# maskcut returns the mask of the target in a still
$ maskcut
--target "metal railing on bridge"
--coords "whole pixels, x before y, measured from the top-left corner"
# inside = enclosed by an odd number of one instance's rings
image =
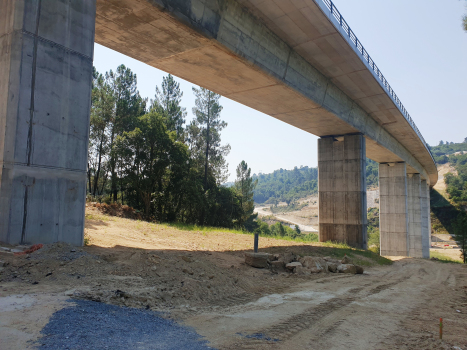
[[[329,10],[331,14],[340,25],[351,41],[356,47],[358,52],[362,55],[363,60],[367,62],[370,67],[373,71],[375,75],[381,82],[383,86],[391,97],[405,118],[422,141],[433,159],[430,148],[406,109],[382,73],[368,53],[362,44],[331,0],[321,0]]]

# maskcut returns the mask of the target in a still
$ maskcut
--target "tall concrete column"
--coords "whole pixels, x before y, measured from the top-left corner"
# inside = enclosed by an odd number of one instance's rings
[[[358,248],[367,248],[367,216],[366,193],[366,156],[365,139],[363,135],[347,135],[339,137],[326,137],[318,140],[319,196],[319,238],[320,242],[329,241],[343,242]]]
[[[381,163],[379,167],[380,199],[380,247],[381,255],[390,256],[407,256],[409,243],[408,240],[408,214],[407,191],[407,176],[405,163],[395,163],[387,164]]]
[[[408,196],[407,200],[408,204],[408,256],[421,258],[423,257],[422,250],[422,200],[421,181],[420,174],[407,174],[407,190]]]
[[[421,180],[421,192],[422,206],[421,210],[422,222],[422,258],[430,258],[431,234],[431,227],[430,204],[430,190],[426,180]]]
[[[87,157],[95,18],[95,0],[1,0],[0,6],[0,241],[13,244],[20,243],[46,243],[60,241],[81,245],[83,241],[85,194],[85,181]]]

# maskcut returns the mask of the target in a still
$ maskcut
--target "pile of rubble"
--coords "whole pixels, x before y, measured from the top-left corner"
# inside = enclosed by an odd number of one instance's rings
[[[294,273],[298,275],[309,275],[319,273],[338,273],[359,274],[363,274],[363,268],[354,264],[350,258],[346,256],[341,260],[336,259],[329,257],[317,257],[307,256],[301,257],[293,253],[287,253],[283,255],[263,253],[245,253],[245,263],[253,267],[260,268],[268,268],[275,272],[285,272]]]

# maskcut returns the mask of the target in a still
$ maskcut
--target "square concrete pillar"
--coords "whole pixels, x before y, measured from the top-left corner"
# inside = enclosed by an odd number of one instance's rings
[[[354,247],[366,249],[367,243],[367,216],[366,193],[366,157],[365,138],[361,135],[346,135],[339,138],[329,137],[318,139],[318,162],[319,174],[318,178],[319,196],[319,238],[320,242],[329,241],[344,242]]]
[[[23,243],[47,243],[61,241],[79,245],[83,242],[85,195],[85,178],[86,174],[95,19],[95,0],[1,0],[0,5],[0,241],[12,244]]]
[[[422,222],[422,258],[430,258],[431,234],[431,227],[430,204],[430,190],[426,180],[421,180],[421,198],[422,206],[421,210]]]
[[[408,248],[409,246],[408,256],[420,258],[423,257],[422,250],[422,202],[421,179],[420,174],[407,174],[407,190],[408,196],[407,200],[408,204]]]
[[[406,163],[395,163],[387,164],[381,163],[379,167],[380,201],[380,247],[381,255],[386,256],[408,256],[408,214],[407,191],[407,184]]]

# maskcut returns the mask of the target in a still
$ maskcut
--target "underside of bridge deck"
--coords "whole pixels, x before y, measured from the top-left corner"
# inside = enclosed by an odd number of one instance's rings
[[[272,1],[228,0],[84,0],[70,2],[61,0],[5,0],[0,3],[0,160],[0,240],[12,243],[23,241],[38,242],[65,241],[81,245],[83,231],[86,157],[89,119],[90,87],[94,38],[98,43],[211,90],[308,132],[338,142],[341,135],[359,135],[361,165],[366,157],[381,163],[404,163],[404,172],[414,174],[431,186],[438,180],[436,167],[424,143],[367,64],[345,36],[321,0],[286,2],[288,6],[281,6]],[[331,239],[342,236],[352,244],[364,247],[366,243],[366,221],[363,209],[337,225],[360,225],[358,237],[337,226],[323,226],[323,235]],[[354,206],[361,207],[365,196],[365,187],[362,180],[358,189],[343,188],[343,193],[360,192]],[[320,174],[320,197],[328,192]],[[336,172],[343,159],[332,159]],[[336,214],[323,211],[319,219]],[[351,176],[362,178],[361,169],[359,170]],[[344,136],[344,144],[353,137]]]

